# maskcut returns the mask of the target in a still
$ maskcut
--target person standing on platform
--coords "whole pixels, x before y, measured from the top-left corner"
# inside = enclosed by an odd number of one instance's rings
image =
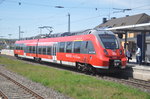
[[[140,66],[141,64],[141,58],[140,60],[141,54],[141,50],[137,45],[136,56],[136,61]]]
[[[128,62],[129,63],[130,58],[132,61],[132,54],[131,53],[127,48],[126,52],[126,56],[128,59],[127,63]]]

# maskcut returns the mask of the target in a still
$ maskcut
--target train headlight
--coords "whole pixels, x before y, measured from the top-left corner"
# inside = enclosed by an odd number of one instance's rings
[[[104,49],[104,52],[107,56],[108,54],[108,53],[106,49]]]

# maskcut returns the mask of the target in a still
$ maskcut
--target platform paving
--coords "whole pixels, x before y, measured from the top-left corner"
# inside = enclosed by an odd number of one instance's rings
[[[143,65],[145,64],[140,65],[136,63],[136,59],[134,57],[132,60],[131,59],[129,63],[127,63],[127,68],[129,68],[131,69],[127,69],[125,72],[126,75],[131,76],[136,79],[147,80],[145,81],[150,81],[150,65]]]

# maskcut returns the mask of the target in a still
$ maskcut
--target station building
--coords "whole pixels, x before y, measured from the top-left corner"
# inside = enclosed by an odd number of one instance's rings
[[[110,28],[122,26],[133,25],[146,23],[150,23],[150,16],[144,13],[140,14],[134,15],[131,16],[127,15],[124,17],[119,18],[113,17],[109,20],[108,20],[105,18],[103,18],[103,23],[95,27],[95,28],[110,27],[112,27]],[[139,34],[141,34],[141,30],[139,33],[139,31],[135,32],[135,31],[133,32],[128,32],[127,35],[127,41],[126,48],[130,50],[130,52],[132,52],[134,54],[136,50],[137,36]],[[147,42],[150,41],[150,32],[146,32],[146,40]],[[121,42],[124,47],[125,45],[125,35],[123,35],[122,40],[122,42]]]

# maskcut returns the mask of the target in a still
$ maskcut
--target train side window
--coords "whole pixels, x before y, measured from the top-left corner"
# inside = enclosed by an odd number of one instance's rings
[[[35,53],[35,46],[33,46],[32,49],[32,53]]]
[[[23,50],[23,44],[21,44],[21,50]]]
[[[21,50],[21,46],[19,44],[19,50]]]
[[[23,45],[21,45],[21,50],[23,50]]]
[[[81,53],[86,54],[88,53],[88,48],[87,50],[88,42],[89,41],[82,41],[81,46]]]
[[[30,53],[33,53],[33,48],[34,47],[30,46]]]
[[[66,45],[66,53],[71,53],[72,51],[72,42],[67,42]]]
[[[88,51],[88,53],[91,54],[95,54],[94,45],[93,47],[92,41],[88,41],[88,47],[87,45]]]
[[[44,45],[42,52],[43,50],[43,54],[46,55],[46,47]]]
[[[41,54],[43,54],[43,46],[41,46]]]
[[[56,56],[57,48],[57,44],[54,44],[53,47],[52,55]],[[65,46],[64,45],[64,50],[65,50]],[[64,41],[64,43],[65,43],[65,42]],[[65,52],[65,51],[64,51],[64,52]]]
[[[16,50],[16,43],[14,46],[14,50]]]
[[[29,47],[27,45],[26,50],[26,51],[24,52],[29,53]]]
[[[25,52],[25,46],[26,45],[22,44],[22,47]]]
[[[65,42],[60,42],[60,46],[59,44],[60,48],[59,46],[59,52],[65,52]]]
[[[19,44],[20,50],[22,50],[21,44],[20,46]]]
[[[32,51],[32,47],[30,45],[29,47],[29,53],[33,52]]]
[[[81,41],[77,41],[75,42],[74,43],[74,53],[80,53]]]
[[[27,53],[28,53],[28,46],[24,45],[24,52]]]
[[[20,46],[18,44],[18,50],[20,50]]]
[[[34,46],[31,46],[31,53],[35,53],[32,51],[34,50]]]
[[[16,50],[18,50],[18,45],[16,45]]]
[[[52,47],[50,46],[48,46],[47,49],[47,55],[51,55],[51,51]]]
[[[38,46],[38,54],[41,54],[41,46]]]

